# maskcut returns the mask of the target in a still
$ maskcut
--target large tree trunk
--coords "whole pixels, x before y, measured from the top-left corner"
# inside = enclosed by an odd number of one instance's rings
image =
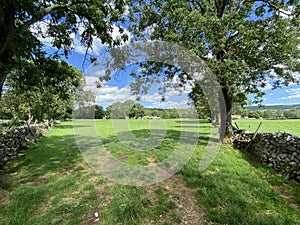
[[[9,69],[6,67],[5,62],[4,64],[1,60],[0,63],[0,99],[1,101],[2,92],[5,81],[9,72]]]
[[[0,69],[0,99],[1,101],[2,91],[4,84],[6,78],[1,71]]]
[[[221,82],[222,92],[224,100],[225,105],[225,109],[221,110],[221,128],[224,132],[225,130],[224,137],[225,141],[233,135],[233,128],[234,130],[232,123],[232,116],[233,98],[233,94],[232,94],[230,86],[227,81],[223,81],[225,82]]]
[[[2,91],[3,89],[4,83],[10,71],[10,69],[13,64],[11,60],[14,53],[16,49],[17,43],[15,42],[17,34],[16,33],[16,17],[15,19],[17,5],[16,1],[5,1],[1,7],[0,26],[1,33],[0,40],[0,100],[1,98]]]

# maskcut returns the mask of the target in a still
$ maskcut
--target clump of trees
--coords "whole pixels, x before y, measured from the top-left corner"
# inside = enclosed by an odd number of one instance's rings
[[[72,111],[74,93],[82,76],[81,72],[61,61],[61,56],[67,57],[79,38],[81,47],[85,48],[86,52],[85,60],[88,60],[88,50],[92,49],[95,38],[100,39],[102,43],[112,47],[118,45],[123,41],[128,40],[128,36],[122,27],[118,26],[116,22],[121,22],[126,8],[125,1],[105,0],[85,0],[79,1],[75,0],[69,1],[62,0],[52,1],[42,1],[2,0],[0,7],[0,28],[1,32],[0,45],[0,114],[1,118],[12,119],[41,120],[50,118],[69,117]],[[120,35],[116,38],[112,37],[114,29],[118,29]],[[53,46],[51,53],[45,51],[45,47]],[[97,117],[102,117],[103,113],[99,107]]]
[[[35,59],[45,58],[45,54],[40,54],[44,46],[50,44],[57,50],[53,55],[56,59],[63,55],[67,56],[72,48],[76,39],[73,37],[78,37],[82,46],[87,50],[92,48],[94,39],[99,38],[102,42],[112,46],[120,44],[122,40],[127,40],[128,37],[123,28],[119,27],[120,38],[113,38],[113,24],[122,21],[123,14],[125,11],[125,1],[107,0],[83,0],[79,1],[75,0],[68,1],[62,0],[53,1],[47,0],[42,1],[2,0],[0,8],[0,28],[1,32],[0,45],[0,98],[2,93],[2,89],[8,75],[14,71],[16,67],[20,68],[29,61],[35,63]],[[51,43],[44,43],[40,41],[45,38]]]
[[[118,102],[114,103],[106,108],[105,115],[107,119],[126,119],[124,118],[132,119],[136,119],[141,118],[145,116],[154,116],[159,117],[163,119],[180,118],[197,118],[198,116],[199,115],[195,115],[195,111],[194,110],[190,108],[178,109],[173,108],[171,109],[149,108],[145,108],[144,106],[139,103],[135,102],[132,100],[128,100],[124,102]],[[203,118],[207,118],[207,115],[206,117]]]
[[[261,118],[266,119],[300,119],[300,110],[295,109],[291,110],[273,110],[269,109],[265,110],[257,110],[253,111],[248,109],[242,108],[237,108],[233,110],[233,114],[242,116],[244,118],[253,118],[257,119]]]
[[[45,119],[52,119],[69,117],[72,112],[73,103],[73,99],[76,89],[79,87],[80,81],[83,77],[82,72],[77,70],[63,61],[54,60],[50,58],[42,58],[35,62],[29,61],[23,63],[21,67],[15,68],[14,71],[9,74],[6,83],[6,89],[1,99],[1,112],[7,118],[11,118],[31,121],[36,120],[41,121]]]
[[[106,118],[116,119],[135,118],[143,117],[144,115],[144,108],[141,104],[137,103],[136,103],[132,100],[128,100],[124,102],[118,102],[114,103],[106,108],[106,113],[105,111]]]

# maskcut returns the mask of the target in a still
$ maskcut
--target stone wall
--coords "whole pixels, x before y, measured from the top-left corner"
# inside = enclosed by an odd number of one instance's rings
[[[27,126],[22,126],[10,129],[0,133],[0,168],[4,166],[8,161],[11,158],[13,158],[23,153],[20,152],[28,148],[30,143],[35,141],[40,138],[43,134],[48,132],[53,125],[53,123],[51,122],[45,122],[37,124],[33,125]]]
[[[281,175],[289,179],[294,180],[300,183],[300,137],[293,135],[289,133],[281,133],[277,132],[271,133],[251,133],[244,131],[239,130],[235,133],[235,137],[233,142],[235,147],[239,149],[244,150],[250,153],[255,155],[261,162],[271,168],[277,172]]]

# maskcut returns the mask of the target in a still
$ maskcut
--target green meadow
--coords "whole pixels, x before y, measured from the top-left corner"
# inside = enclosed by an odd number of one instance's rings
[[[276,120],[269,120],[249,119],[245,119],[241,120],[235,120],[234,123],[236,123],[240,129],[244,129],[248,130],[252,132],[255,132],[261,122],[261,125],[258,131],[261,132],[288,132],[298,136],[300,136],[300,119],[296,119]]]
[[[36,143],[32,144],[25,154],[11,161],[0,172],[0,224],[11,225],[54,224],[105,224],[109,225],[120,224],[136,225],[141,224],[160,224],[164,225],[183,224],[250,224],[276,224],[300,224],[300,195],[299,184],[284,179],[254,160],[252,157],[227,145],[221,145],[218,153],[208,168],[204,171],[199,171],[199,163],[205,152],[212,128],[206,121],[197,122],[188,120],[182,121],[173,119],[160,121],[138,120],[129,120],[128,127],[121,127],[122,121],[100,120],[95,121],[96,133],[103,145],[115,159],[132,166],[142,166],[155,165],[168,158],[181,141],[188,141],[189,137],[195,137],[199,134],[195,149],[190,159],[181,170],[168,179],[158,183],[139,187],[118,184],[106,179],[105,175],[97,173],[85,160],[76,143],[72,121],[67,121],[56,125],[52,130]],[[263,121],[260,131],[278,131],[278,124],[282,125],[279,131],[287,131],[297,134],[297,121],[289,120],[285,121]],[[254,120],[244,121],[236,121],[239,127],[253,130],[257,128],[259,121]],[[127,142],[125,137],[131,134],[142,142]],[[183,131],[185,139],[180,139]],[[146,146],[150,148],[141,149]]]

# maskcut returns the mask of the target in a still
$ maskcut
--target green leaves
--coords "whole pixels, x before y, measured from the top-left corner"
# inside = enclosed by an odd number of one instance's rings
[[[112,46],[120,44],[122,40],[128,40],[128,36],[124,33],[119,40],[112,40],[112,24],[123,20],[123,13],[125,10],[125,2],[120,0],[110,1],[112,0],[101,0],[67,1],[63,0],[51,1],[23,1],[19,0],[13,1],[1,0],[0,17],[0,28],[1,32],[0,49],[0,90],[9,72],[14,68],[22,66],[22,63],[40,56],[36,54],[36,50],[41,48],[45,43],[41,43],[36,36],[37,34],[43,38],[47,37],[51,42],[46,44],[50,44],[58,49],[54,56],[58,57],[61,49],[66,57],[69,54],[74,40],[72,36],[81,35],[81,40],[82,44],[86,49],[91,48],[94,37],[100,38],[102,42]],[[39,25],[34,27],[31,25]]]
[[[38,59],[34,62],[23,62],[22,66],[21,66],[10,73],[7,81],[8,91],[4,94],[2,103],[7,111],[11,113],[16,117],[29,119],[32,115],[34,119],[43,120],[45,117],[50,119],[59,117],[66,116],[72,107],[72,99],[76,89],[79,85],[80,80],[82,77],[82,73],[66,63],[57,61],[50,58],[41,58],[43,59]]]
[[[223,0],[217,1],[188,1],[163,0],[152,2],[151,7],[147,1],[132,1],[131,6],[135,9],[130,11],[132,27],[138,37],[177,43],[191,50],[201,57],[218,78],[226,101],[227,113],[231,114],[230,110],[234,101],[244,103],[246,95],[252,93],[256,96],[255,101],[259,103],[262,99],[264,87],[271,82],[275,88],[292,83],[296,81],[294,72],[299,71],[299,67],[295,66],[295,61],[299,61],[300,32],[299,23],[295,22],[299,16],[299,2],[292,1],[288,2],[284,1],[227,1]],[[152,75],[154,80],[156,76],[153,72],[154,67],[157,71],[164,72],[165,77],[172,77],[172,71],[163,64],[154,66],[148,63],[141,66],[145,69],[144,76],[148,78]],[[206,105],[202,92],[196,84],[190,97],[201,107]],[[150,35],[144,32],[151,27]]]

